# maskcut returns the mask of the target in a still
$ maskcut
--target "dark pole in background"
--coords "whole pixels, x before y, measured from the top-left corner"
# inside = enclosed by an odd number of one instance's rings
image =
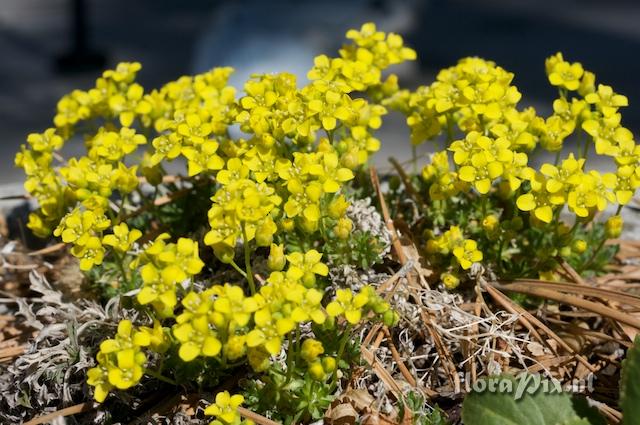
[[[71,46],[70,50],[59,56],[56,60],[56,67],[59,73],[67,73],[88,71],[103,68],[106,62],[105,55],[90,48],[89,34],[90,24],[88,17],[88,13],[86,0],[69,0],[69,17],[70,29],[69,33],[71,38],[70,42]]]

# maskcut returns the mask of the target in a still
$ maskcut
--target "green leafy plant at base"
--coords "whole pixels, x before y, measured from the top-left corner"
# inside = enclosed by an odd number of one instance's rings
[[[499,375],[482,379],[488,383],[485,391],[468,393],[463,403],[462,418],[465,425],[595,425],[606,424],[595,409],[589,407],[580,399],[574,399],[568,394],[559,389],[550,381],[543,379],[526,381],[530,378],[522,378],[518,380],[508,375]],[[523,382],[527,382],[520,394],[518,387]],[[496,382],[495,387],[491,388],[490,380]]]
[[[410,391],[403,400],[399,403],[399,418],[403,419],[409,415],[413,424],[416,425],[448,425],[449,423],[446,419],[446,415],[437,405],[432,409],[425,407],[426,403],[424,396],[414,391]]]
[[[627,355],[622,365],[622,371],[620,387],[620,404],[623,414],[623,424],[628,425],[637,424],[640,420],[640,337],[636,336],[633,347],[628,350]]]

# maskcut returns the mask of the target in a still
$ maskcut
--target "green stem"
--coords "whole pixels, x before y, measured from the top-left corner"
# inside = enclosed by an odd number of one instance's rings
[[[124,210],[125,198],[121,193],[121,196],[117,218],[118,223],[120,223],[122,219],[123,216],[124,218]]]
[[[586,269],[587,267],[591,265],[604,245],[607,239],[608,238],[604,237],[603,238],[592,254],[586,262],[579,268],[578,273],[580,273]]]
[[[499,242],[498,249],[497,258],[497,262],[498,268],[501,272],[502,270],[502,258],[503,246],[505,242],[505,240],[504,235],[501,235],[498,242]]]
[[[296,359],[295,357],[296,363],[298,361],[301,349],[301,333],[300,328],[298,325],[296,328],[296,340],[295,353]]]
[[[293,371],[293,358],[295,355],[294,339],[293,335],[293,331],[291,331],[288,336],[287,359],[287,366],[286,383],[289,383],[292,377]]]
[[[412,143],[411,145],[412,149],[412,160],[413,174],[416,175],[418,174],[417,157],[417,147],[416,145]]]
[[[146,368],[145,373],[146,374],[161,381],[169,384],[174,386],[178,386],[178,383],[174,380],[164,376],[153,370],[147,369]]]
[[[453,141],[453,128],[451,116],[449,113],[446,120],[447,122],[447,148]]]
[[[242,229],[243,243],[245,262],[246,278],[250,287],[251,295],[255,295],[256,289],[251,267],[251,254],[249,246],[249,242],[246,231],[245,224],[242,224]]]
[[[589,141],[590,140],[586,139],[584,141],[584,146],[583,157],[586,163],[588,159]]]
[[[572,240],[575,233],[575,232],[580,224],[579,216],[578,218],[576,215],[576,219],[574,223],[569,232],[569,233],[572,237]]]
[[[581,272],[587,268],[594,261],[598,254],[605,244],[607,239],[606,235],[605,235],[597,247],[587,261],[582,265],[578,271]],[[624,206],[619,204],[617,208],[616,213],[615,215],[619,215],[623,207]]]
[[[340,341],[340,344],[337,352],[336,359],[336,367],[333,373],[331,387],[333,391],[337,385],[337,375],[339,367],[338,365],[346,347],[346,344],[348,340],[352,326],[351,324],[348,324],[345,329]]]
[[[128,279],[126,271],[125,272],[123,257],[120,256],[115,249],[112,251],[116,261],[116,263],[122,276],[123,281],[127,289],[131,289],[129,286],[129,279]]]
[[[246,272],[239,267],[236,262],[232,260],[229,264],[239,273],[245,278],[247,278],[247,276]]]

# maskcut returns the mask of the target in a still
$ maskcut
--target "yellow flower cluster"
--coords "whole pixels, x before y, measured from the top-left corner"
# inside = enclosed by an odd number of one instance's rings
[[[83,210],[76,208],[63,217],[58,226],[54,231],[54,236],[60,236],[63,242],[73,244],[72,254],[80,259],[80,270],[90,270],[94,265],[102,263],[105,252],[103,245],[102,233],[110,227],[111,223],[101,210]],[[107,235],[106,242],[111,242],[114,240]]]
[[[199,274],[205,264],[199,259],[198,243],[188,238],[179,238],[177,243],[166,243],[170,236],[167,232],[159,236],[141,252],[131,264],[131,268],[139,268],[142,284],[140,291],[137,295],[138,302],[142,305],[151,304],[161,317],[173,315],[173,310],[177,303],[177,296],[176,292],[180,284],[187,279]]]
[[[28,227],[37,235],[41,237],[48,237],[65,213],[66,201],[70,194],[70,190],[62,184],[60,176],[53,169],[53,163],[56,151],[62,148],[64,141],[62,137],[56,133],[56,129],[51,128],[40,134],[30,134],[27,139],[28,147],[23,145],[20,152],[16,156],[15,161],[16,165],[22,168],[26,175],[25,190],[37,200],[40,208],[39,213],[33,213],[29,215]]]
[[[461,230],[458,226],[452,226],[440,236],[428,240],[426,248],[427,252],[432,255],[436,254],[446,259],[451,258],[455,262],[449,265],[448,272],[442,276],[443,283],[450,289],[457,287],[460,281],[457,276],[459,269],[466,270],[470,269],[473,263],[482,261],[483,257],[482,251],[478,250],[476,241],[469,239],[465,239]]]
[[[228,361],[247,361],[257,371],[264,371],[285,345],[291,353],[294,333],[303,322],[334,327],[339,316],[353,325],[372,312],[391,325],[399,318],[369,286],[356,294],[340,288],[334,301],[323,307],[324,294],[318,281],[329,274],[327,265],[322,262],[324,241],[349,238],[353,225],[345,213],[349,205],[343,189],[381,144],[374,136],[388,110],[381,104],[398,92],[397,76],[389,75],[384,82],[381,74],[391,65],[415,59],[415,52],[403,45],[402,37],[377,31],[374,24],[367,24],[346,34],[351,43],[341,48],[339,57],[317,56],[308,76],[311,82],[300,87],[292,74],[254,75],[244,86],[243,94],[227,84],[232,68],[218,68],[192,77],[184,76],[150,92],[135,81],[140,63],[123,63],[103,73],[90,90],[76,90],[59,100],[53,128],[30,136],[15,161],[27,174],[25,189],[39,201],[40,209],[30,216],[29,227],[40,236],[54,235],[71,245],[83,271],[110,261],[119,265],[120,279],[133,289],[137,306],[155,318],[154,328],[135,328],[130,321],[121,321],[115,338],[104,341],[88,379],[98,401],[103,401],[111,389],[126,389],[136,384],[145,372],[160,379],[162,371],[145,370],[145,349],[164,350],[174,344],[179,358],[186,363],[201,357],[214,358],[224,368]],[[156,195],[176,196],[203,188],[212,194],[207,229],[200,228],[188,235],[171,235],[165,231]],[[250,295],[243,284],[213,284],[203,272],[200,238],[223,262],[231,264],[247,281]],[[224,424],[238,423],[235,409],[242,401],[222,392],[208,411]],[[338,359],[328,356],[319,359],[307,342],[304,355],[315,380],[333,373]],[[250,262],[260,247],[270,247],[270,276],[256,288]],[[64,159],[60,152],[65,142],[79,135],[85,140],[86,155]],[[187,163],[187,176],[164,183],[164,164],[180,158]],[[233,261],[240,241],[245,251],[244,271]],[[310,243],[301,248],[297,241],[303,238]],[[152,197],[146,183],[156,187]]]
[[[514,75],[491,62],[476,58],[467,58],[460,61],[457,66],[440,71],[435,81],[431,86],[418,88],[407,100],[406,110],[408,115],[407,122],[411,130],[411,140],[413,144],[418,144],[439,134],[444,127],[450,135],[453,130],[453,125],[457,124],[465,132],[484,130],[485,124],[491,122],[500,125],[495,134],[506,138],[513,144],[519,146],[529,146],[532,142],[531,137],[525,133],[531,124],[531,114],[526,111],[521,113],[514,109],[521,96],[515,86],[510,85]]]
[[[520,187],[522,172],[527,163],[527,154],[514,151],[509,140],[503,137],[492,139],[476,131],[470,131],[464,140],[456,141],[451,144],[449,150],[453,152],[453,159],[458,168],[458,178],[463,182],[470,183],[481,194],[488,193],[494,182],[498,179],[508,183],[510,190],[515,191]]]
[[[227,390],[216,394],[215,398],[215,402],[207,407],[204,412],[206,416],[213,416],[216,418],[209,425],[252,425],[255,423],[250,420],[243,420],[238,412],[238,409],[244,401],[244,397],[240,394],[231,395]]]
[[[116,335],[113,339],[104,340],[100,345],[100,350],[97,356],[98,365],[88,371],[88,384],[95,387],[94,394],[96,401],[102,402],[113,388],[121,389],[128,389],[139,382],[145,371],[146,356],[142,349],[149,348],[156,352],[162,353],[168,348],[165,329],[156,321],[153,328],[144,327],[134,330],[132,323],[128,320],[124,320],[119,323]]]
[[[584,70],[580,64],[566,62],[560,53],[546,60],[546,68],[550,83],[560,88],[560,97],[553,102],[554,114],[545,119],[537,116],[532,107],[521,111],[516,108],[520,95],[516,87],[511,85],[512,75],[491,62],[476,58],[463,59],[454,67],[441,71],[433,85],[420,88],[406,98],[406,105],[399,107],[408,115],[407,122],[412,132],[412,142],[417,144],[437,136],[446,128],[449,145],[447,150],[452,153],[455,169],[451,170],[447,151],[437,152],[423,171],[423,177],[430,183],[429,192],[434,200],[448,199],[473,188],[481,195],[489,194],[494,186],[503,197],[514,197],[521,211],[530,211],[537,220],[550,224],[555,213],[565,205],[580,218],[588,217],[612,204],[626,205],[640,185],[640,146],[635,144],[632,133],[620,125],[619,108],[628,105],[626,97],[613,92],[611,87],[599,84],[596,90],[594,74]],[[577,160],[572,154],[559,164],[544,163],[538,171],[528,166],[528,160],[538,146],[550,152],[560,152],[566,138],[581,128],[589,137]],[[583,171],[590,144],[594,144],[596,154],[611,156],[617,164],[617,172],[602,174],[593,170]],[[458,129],[466,135],[461,141],[452,139]]]

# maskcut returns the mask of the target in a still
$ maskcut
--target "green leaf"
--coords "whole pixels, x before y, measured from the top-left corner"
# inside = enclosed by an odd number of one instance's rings
[[[596,412],[585,412],[583,407],[580,414],[576,412],[572,398],[569,394],[561,391],[559,385],[535,375],[526,375],[516,378],[505,375],[484,378],[484,390],[480,391],[483,387],[479,384],[473,387],[479,391],[474,391],[468,394],[463,403],[462,417],[465,425],[592,425],[602,423],[600,420],[589,420]]]
[[[633,347],[628,350],[626,358],[622,363],[620,403],[623,414],[623,423],[626,425],[637,424],[640,417],[640,336],[636,336]]]

